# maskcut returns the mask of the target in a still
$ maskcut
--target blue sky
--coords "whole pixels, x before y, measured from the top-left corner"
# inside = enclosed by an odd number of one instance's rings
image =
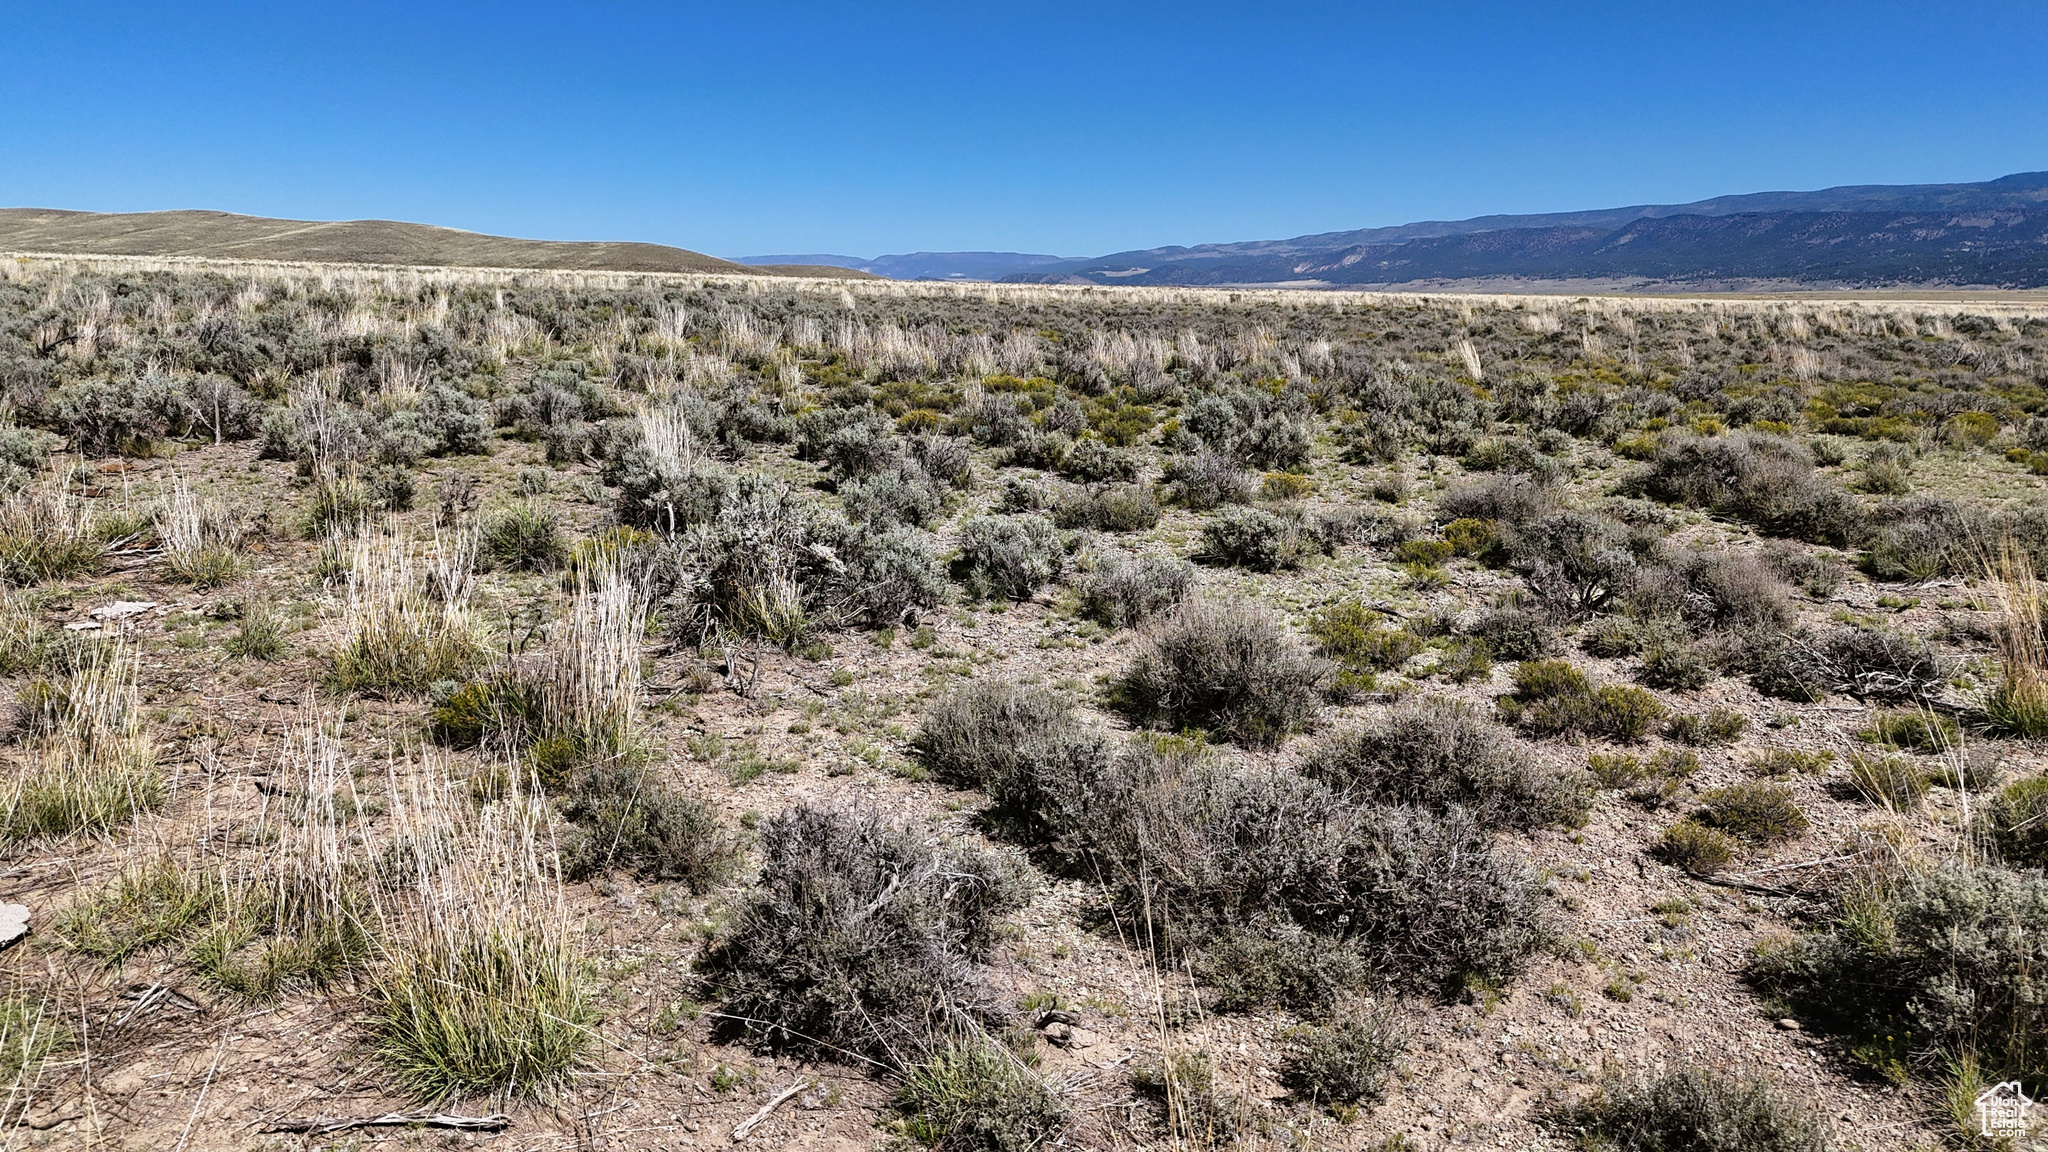
[[[546,239],[646,239],[721,254],[991,249],[1082,255],[1166,244],[1251,239],[1489,213],[1562,210],[1840,184],[1968,181],[2048,166],[2048,5],[1984,3],[1289,4],[938,4],[0,4],[0,205],[128,211],[197,207],[310,219],[385,217]]]

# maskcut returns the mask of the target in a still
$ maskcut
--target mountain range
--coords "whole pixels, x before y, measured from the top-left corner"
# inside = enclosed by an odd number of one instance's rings
[[[1710,290],[1915,287],[2048,288],[2048,172],[2031,172],[1978,183],[1846,186],[1813,191],[1734,195],[1687,203],[1423,222],[1268,240],[1174,246],[1081,257],[1009,252],[921,252],[865,258],[826,254],[759,256],[730,261],[680,248],[641,242],[523,240],[393,220],[293,221],[200,210],[113,214],[30,208],[0,209],[0,251],[647,272],[745,272],[771,275],[1123,285],[1510,290]]]
[[[1289,239],[1163,247],[1072,260],[1017,252],[922,253],[865,260],[843,256],[759,257],[739,261],[829,264],[899,278],[1094,284],[1337,287],[1677,287],[1699,289],[1782,286],[1871,287],[1918,285],[2025,288],[2048,286],[2048,172],[2033,172],[1978,183],[1844,186],[1814,191],[1732,195],[1694,202],[1527,215],[1501,215],[1306,235]]]

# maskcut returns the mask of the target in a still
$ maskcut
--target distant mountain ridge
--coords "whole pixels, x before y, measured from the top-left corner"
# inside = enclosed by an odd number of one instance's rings
[[[2031,172],[1976,183],[1844,186],[1820,190],[1737,194],[1682,204],[1642,205],[1574,212],[1492,216],[1313,234],[1286,239],[1161,247],[1072,260],[1016,253],[922,253],[865,260],[853,257],[763,257],[750,259],[833,262],[901,279],[1001,279],[1014,282],[1215,286],[1383,287],[1576,282],[1710,287],[1741,283],[1783,283],[1857,287],[1927,285],[2029,288],[2048,286],[2048,172]]]
[[[429,225],[379,220],[328,222],[285,220],[199,210],[114,214],[31,208],[0,209],[0,250],[73,254],[204,257],[230,259],[644,272],[720,272],[780,275],[866,275],[836,268],[749,267],[684,249],[642,242],[585,242],[512,239]]]
[[[827,254],[755,256],[737,258],[738,263],[753,266],[784,264],[826,265],[863,271],[895,279],[920,280],[998,280],[1050,266],[1085,263],[1085,258],[1006,252],[919,252],[881,256],[873,259]]]

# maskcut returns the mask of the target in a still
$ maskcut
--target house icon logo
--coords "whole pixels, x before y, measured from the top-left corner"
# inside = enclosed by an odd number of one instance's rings
[[[1998,1083],[1976,1096],[1974,1108],[1980,1135],[1984,1137],[2013,1139],[2025,1136],[2030,1128],[2029,1113],[2036,1102],[2024,1093],[2021,1082],[2016,1080]]]

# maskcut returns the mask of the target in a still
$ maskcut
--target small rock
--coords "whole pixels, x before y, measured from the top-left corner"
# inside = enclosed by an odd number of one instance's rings
[[[64,626],[66,631],[78,631],[99,630],[103,626],[97,621],[89,620],[68,621]]]
[[[1782,1018],[1776,1021],[1777,1027],[1784,1030],[1793,1031],[1797,1031],[1801,1029],[1800,1023],[1796,1020],[1791,1018]]]
[[[1047,1026],[1043,1032],[1049,1042],[1061,1047],[1072,1047],[1074,1043],[1075,1031],[1071,1026],[1063,1023],[1054,1023]]]
[[[143,601],[116,601],[95,609],[90,613],[93,617],[104,620],[124,619],[158,607],[157,602]]]
[[[30,917],[30,911],[26,906],[17,904],[0,904],[0,949],[11,945],[27,934]]]

